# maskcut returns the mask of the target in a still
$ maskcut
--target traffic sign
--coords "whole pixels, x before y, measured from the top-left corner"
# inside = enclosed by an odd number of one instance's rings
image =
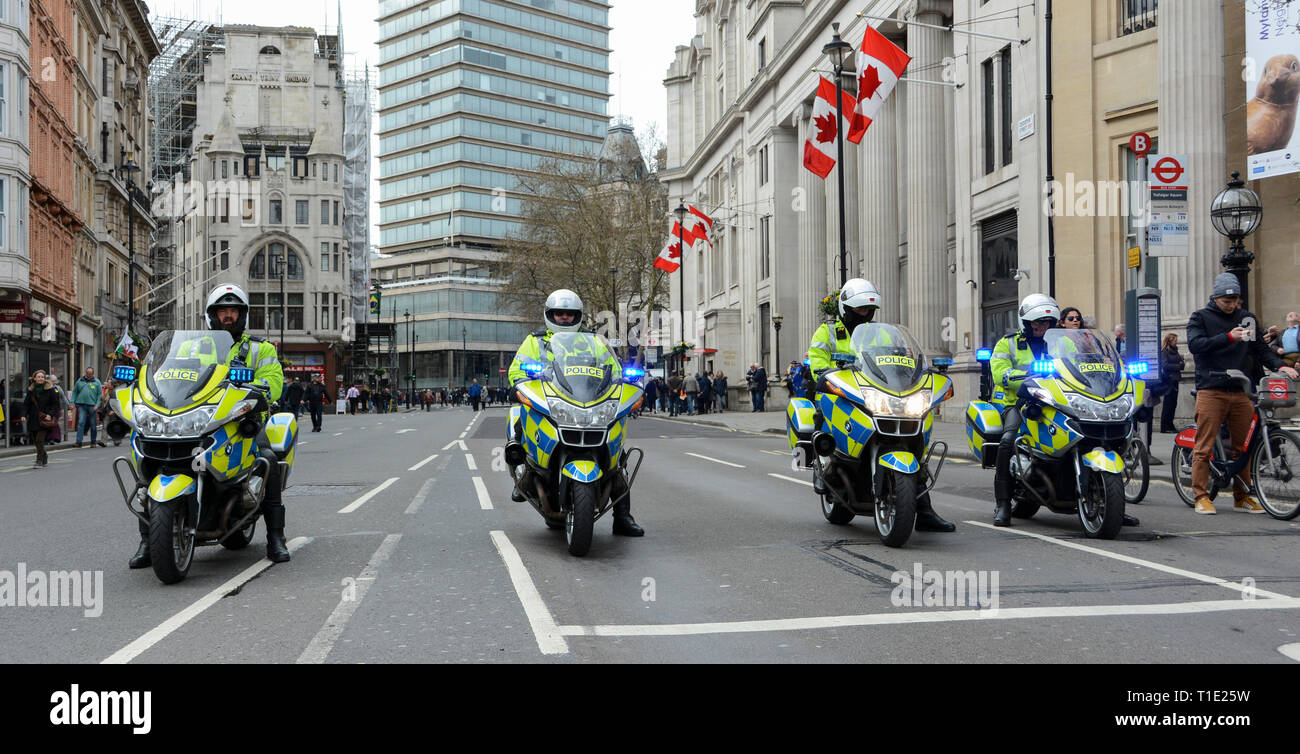
[[[1171,156],[1165,156],[1158,159],[1151,169],[1152,174],[1164,185],[1172,185],[1182,177],[1184,173],[1183,167],[1175,157]]]
[[[1130,137],[1129,144],[1130,149],[1138,158],[1145,157],[1151,148],[1151,137],[1146,132],[1137,132]]]
[[[507,374],[508,370],[506,367],[500,367],[498,371],[499,371],[499,374]]]
[[[1136,269],[1140,267],[1140,247],[1133,247],[1128,250],[1128,269]]]

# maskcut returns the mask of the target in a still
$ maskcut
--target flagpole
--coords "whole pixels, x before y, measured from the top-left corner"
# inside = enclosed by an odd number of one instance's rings
[[[832,41],[823,48],[823,52],[830,55],[833,62],[836,88],[836,123],[838,199],[840,241],[839,239],[840,259],[840,288],[847,283],[846,231],[843,132],[843,116],[842,112],[843,98],[842,76],[843,68],[843,57],[852,46],[842,40],[839,34],[839,23],[832,24],[834,33]]]
[[[680,260],[679,267],[679,313],[681,332],[681,343],[685,344],[684,289],[684,265],[686,256],[683,238],[683,231],[684,217],[687,211],[683,201],[679,199],[679,206],[674,211],[678,218],[677,224]],[[685,351],[683,350],[679,358],[678,369],[684,373]]]

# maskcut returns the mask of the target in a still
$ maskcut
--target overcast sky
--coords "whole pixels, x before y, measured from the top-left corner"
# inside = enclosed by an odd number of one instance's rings
[[[693,0],[614,0],[611,6],[611,40],[610,114],[630,117],[639,135],[655,123],[659,140],[665,140],[666,96],[662,82],[677,45],[687,44],[694,33]],[[325,33],[337,33],[341,8],[346,68],[359,70],[368,65],[377,71],[377,0],[236,0],[151,0],[148,5],[155,16],[175,16],[225,24],[292,25],[309,26]],[[372,197],[378,197],[378,159],[372,166]],[[371,221],[378,222],[378,205],[372,201]],[[372,153],[377,159],[378,141],[372,138]],[[372,226],[372,243],[378,243],[377,227]]]

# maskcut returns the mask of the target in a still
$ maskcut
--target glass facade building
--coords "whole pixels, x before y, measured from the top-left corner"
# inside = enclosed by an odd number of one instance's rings
[[[505,382],[499,368],[507,366],[525,335],[541,325],[502,314],[488,270],[504,238],[521,230],[519,176],[548,161],[597,157],[606,134],[609,93],[609,4],[600,0],[381,0],[379,7],[379,245],[380,257],[372,262],[372,282],[382,286],[381,312],[369,321],[397,324],[392,349],[371,356],[394,370],[403,387],[413,372],[417,388],[466,385],[473,376],[494,385]]]

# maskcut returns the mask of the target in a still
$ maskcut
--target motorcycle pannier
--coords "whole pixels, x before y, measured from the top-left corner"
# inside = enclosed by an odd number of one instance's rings
[[[965,420],[968,445],[974,457],[985,468],[991,468],[996,464],[997,448],[1002,432],[1002,423],[1000,409],[996,404],[979,401],[974,401],[969,404]]]

